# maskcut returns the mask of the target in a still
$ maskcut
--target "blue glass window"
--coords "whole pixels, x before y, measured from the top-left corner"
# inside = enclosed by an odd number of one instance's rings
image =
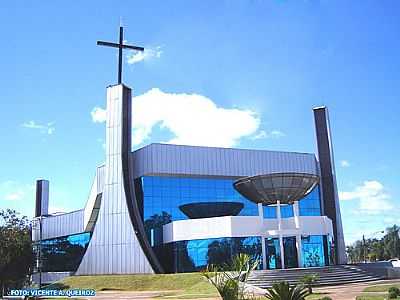
[[[205,269],[208,264],[222,265],[226,263],[229,264],[234,256],[240,253],[247,253],[255,260],[259,260],[259,268],[262,268],[262,262],[261,237],[245,237],[243,238],[223,238],[183,241],[176,242],[166,245],[166,248],[172,249],[173,258],[166,256],[161,261],[164,266],[169,265],[171,260],[173,260],[173,269],[167,271],[174,272],[191,272]]]
[[[79,234],[44,240],[41,242],[42,256],[42,271],[47,272],[57,272],[76,271],[85,252],[91,237],[91,233],[86,232]],[[38,242],[34,248],[36,252],[38,249]]]
[[[319,186],[318,186],[313,189],[313,191],[305,197],[299,201],[299,212],[300,216],[321,216],[321,208],[320,195],[320,191]]]
[[[302,237],[302,255],[303,267],[320,267],[325,265],[324,236],[308,236],[306,237]]]
[[[170,216],[169,221],[189,219],[179,208],[180,205],[200,202],[241,202],[244,206],[239,215],[250,216],[254,216],[258,215],[257,205],[240,195],[233,187],[234,179],[197,178],[177,177],[144,176],[142,179],[142,186],[144,198],[144,221],[156,215],[161,216],[164,212]]]

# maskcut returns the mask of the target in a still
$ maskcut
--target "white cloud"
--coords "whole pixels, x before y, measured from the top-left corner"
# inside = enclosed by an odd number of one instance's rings
[[[153,88],[147,92],[133,98],[132,109],[134,113],[133,124],[133,135],[132,144],[138,145],[150,139],[153,129],[157,126],[162,129],[167,129],[175,136],[165,143],[209,146],[230,147],[235,145],[241,137],[250,136],[256,132],[261,122],[255,112],[248,110],[243,110],[234,108],[228,109],[219,107],[210,99],[202,95],[196,94],[180,94],[166,93],[156,88]],[[94,122],[100,122],[106,120],[97,116],[103,114],[104,109],[96,107],[92,112],[92,118]],[[93,117],[95,111],[96,117]]]
[[[36,122],[32,120],[25,122],[22,124],[21,125],[22,127],[32,129],[39,130],[40,132],[41,133],[50,135],[54,133],[55,129],[54,124],[54,122],[50,122],[46,124],[41,124]]]
[[[350,163],[346,160],[341,160],[340,163],[341,167],[344,167],[345,168],[350,166]]]
[[[106,110],[102,108],[98,107],[94,107],[92,111],[91,112],[92,121],[95,123],[101,123],[106,121]]]
[[[18,191],[11,193],[5,195],[4,198],[6,200],[11,201],[15,201],[20,200],[24,197],[25,193],[23,191],[19,190]]]
[[[147,48],[146,47],[144,51],[130,51],[126,56],[128,65],[129,64],[134,64],[142,61],[151,59],[156,58],[160,58],[163,52],[160,45],[156,47],[152,48],[151,47]]]
[[[1,183],[0,184],[0,200],[13,201],[17,201],[22,200],[30,193],[34,190],[34,185],[22,184],[16,181],[10,180],[8,180]]]
[[[384,187],[380,182],[375,180],[367,181],[353,189],[353,191],[345,192],[340,192],[339,195],[340,200],[346,201],[349,200],[358,200],[360,210],[368,214],[378,214],[384,211],[388,211],[393,209],[393,206],[390,202],[390,195],[385,191]]]
[[[262,139],[269,138],[279,138],[285,136],[285,135],[286,134],[281,131],[277,130],[273,130],[269,132],[268,132],[264,130],[260,130],[257,134],[251,137],[252,140]]]

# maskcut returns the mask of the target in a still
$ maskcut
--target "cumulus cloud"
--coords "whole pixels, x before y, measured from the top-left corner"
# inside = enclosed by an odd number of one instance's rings
[[[163,52],[160,45],[156,47],[152,48],[152,47],[145,48],[145,50],[143,51],[130,51],[126,56],[128,65],[129,64],[133,64],[138,63],[142,61],[151,59],[156,58],[160,58]]]
[[[344,167],[345,168],[350,166],[350,163],[346,160],[341,160],[340,163],[341,167]]]
[[[259,128],[260,121],[255,112],[249,110],[245,110],[234,108],[225,108],[219,107],[210,99],[202,95],[179,93],[181,94],[166,93],[157,88],[153,88],[147,92],[133,98],[132,109],[134,113],[133,124],[133,136],[132,143],[137,146],[149,139],[154,128],[167,129],[173,134],[173,138],[162,142],[178,144],[209,146],[229,147],[234,146],[238,142],[240,138],[253,135]],[[105,120],[104,113],[104,109],[96,107],[92,112],[92,120],[95,122],[100,122]]]
[[[54,122],[50,122],[45,124],[41,124],[36,122],[32,120],[29,121],[24,123],[20,125],[25,128],[37,130],[41,133],[50,135],[54,133],[55,129],[54,124]]]
[[[273,138],[279,138],[285,136],[285,135],[286,134],[281,131],[277,130],[273,130],[269,132],[268,132],[264,130],[261,130],[253,136],[252,135],[251,139],[256,140],[260,139]]]
[[[339,192],[339,199],[344,201],[353,200],[358,200],[360,205],[359,208],[364,212],[370,214],[378,214],[383,211],[387,211],[393,209],[393,206],[390,202],[390,195],[385,191],[384,186],[380,182],[375,180],[365,181],[363,184],[356,187],[351,191]]]
[[[94,107],[92,111],[91,112],[92,121],[95,123],[101,123],[106,121],[106,110],[102,108],[98,107]]]

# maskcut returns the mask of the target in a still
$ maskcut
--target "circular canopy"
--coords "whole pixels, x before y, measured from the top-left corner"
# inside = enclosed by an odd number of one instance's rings
[[[295,201],[299,200],[311,192],[313,188],[317,185],[319,178],[317,175],[305,173],[272,173],[272,174],[252,176],[239,179],[234,184],[234,188],[241,194],[248,199],[256,203],[262,203],[266,205],[276,204],[278,200],[282,204],[291,204]]]
[[[193,203],[186,204],[179,206],[179,209],[187,216],[192,219],[207,218],[213,217],[228,216],[234,216],[238,215],[243,208],[244,207],[243,203],[237,202],[199,202]]]

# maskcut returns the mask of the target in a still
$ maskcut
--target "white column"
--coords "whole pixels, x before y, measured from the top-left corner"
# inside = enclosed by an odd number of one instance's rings
[[[281,263],[282,269],[285,269],[284,256],[283,238],[282,233],[282,225],[281,214],[280,205],[280,201],[277,201],[277,204],[276,208],[277,212],[278,228],[279,239],[281,256]]]
[[[258,210],[259,216],[261,220],[262,222],[264,218],[263,215],[263,205],[262,203],[258,203]]]
[[[296,229],[299,229],[300,227],[299,209],[299,205],[298,201],[295,201],[293,205],[293,211],[295,223]]]
[[[263,265],[263,270],[266,270],[267,268],[267,258],[265,242],[265,237],[263,236],[261,236],[261,243],[262,249]]]
[[[266,255],[265,240],[264,232],[262,232],[263,230],[264,219],[263,214],[263,205],[262,203],[258,203],[258,210],[260,221],[261,240],[262,252],[263,264],[263,268],[264,270],[267,269],[267,264],[266,259],[267,259]]]
[[[296,241],[297,255],[298,263],[298,267],[303,267],[302,260],[302,248],[301,235],[296,235]]]

